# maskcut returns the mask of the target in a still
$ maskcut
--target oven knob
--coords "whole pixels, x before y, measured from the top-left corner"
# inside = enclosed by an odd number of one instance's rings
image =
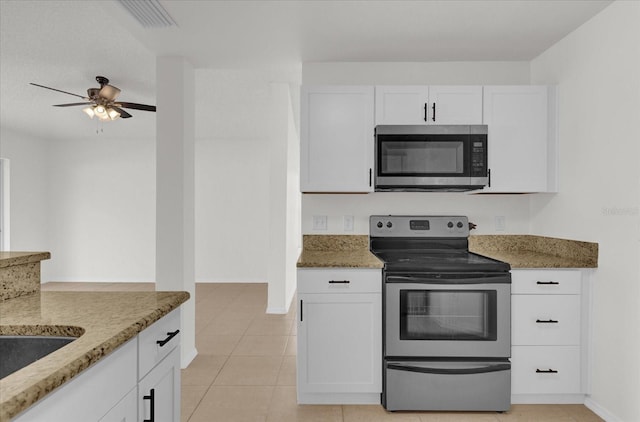
[[[454,226],[453,222],[450,222],[446,225],[450,228],[453,228]]]
[[[383,227],[383,223],[382,222],[378,222],[377,225],[378,228],[382,228]]]
[[[386,226],[388,227],[386,228],[391,228],[393,226],[391,222],[387,222]]]
[[[462,228],[463,227],[463,223],[462,222],[458,222],[457,225],[458,228]]]

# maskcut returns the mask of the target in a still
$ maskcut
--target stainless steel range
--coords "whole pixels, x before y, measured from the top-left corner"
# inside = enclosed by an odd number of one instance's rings
[[[387,410],[430,410],[507,411],[510,406],[510,300],[511,280],[509,264],[471,253],[468,249],[469,222],[465,216],[370,216],[370,250],[385,263],[383,274],[384,283],[383,296],[383,404]]]

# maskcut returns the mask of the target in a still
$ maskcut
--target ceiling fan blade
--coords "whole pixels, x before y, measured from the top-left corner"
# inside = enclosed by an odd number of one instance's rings
[[[147,111],[156,112],[156,106],[150,105],[141,104],[126,102],[117,102],[115,105],[119,107]]]
[[[121,118],[130,118],[133,116],[124,110],[116,106],[112,105],[110,107],[119,113]]]
[[[59,92],[74,96],[87,100],[89,99],[87,97],[72,93],[61,90],[54,88],[48,87],[46,86],[33,83],[29,83],[32,85],[43,88]]]
[[[90,106],[94,104],[90,102],[85,102],[81,103],[76,103],[58,104],[52,106],[58,107],[62,107],[79,106]]]

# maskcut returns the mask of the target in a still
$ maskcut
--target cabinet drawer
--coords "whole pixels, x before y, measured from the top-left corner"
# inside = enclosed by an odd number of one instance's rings
[[[180,309],[178,308],[165,316],[140,333],[139,336],[139,354],[138,359],[139,363],[138,372],[138,380],[142,379],[146,374],[177,346],[180,344]]]
[[[581,375],[580,371],[581,363],[579,346],[512,346],[512,394],[555,394],[559,393],[574,394],[581,392]]]
[[[513,295],[512,300],[512,345],[578,345],[580,341],[580,296],[576,295]]]
[[[580,294],[581,290],[581,272],[576,270],[512,270],[512,294]]]
[[[298,293],[378,293],[382,291],[382,275],[380,269],[344,269],[299,269],[297,283]]]

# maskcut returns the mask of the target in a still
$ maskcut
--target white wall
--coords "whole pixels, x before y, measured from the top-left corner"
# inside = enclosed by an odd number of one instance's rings
[[[47,241],[48,224],[44,210],[47,196],[49,181],[47,175],[47,144],[42,140],[3,128],[0,134],[0,156],[10,160],[10,172],[9,176],[10,190],[10,228],[14,233],[10,243],[11,250],[32,250],[37,246],[41,250],[48,250],[49,245]]]
[[[466,215],[478,225],[476,233],[495,233],[495,216],[506,216],[505,233],[529,233],[529,195],[472,195],[465,193],[415,193],[381,192],[360,195],[348,194],[330,195],[304,194],[302,202],[302,231],[306,234],[368,234],[368,219],[371,214],[457,214]],[[439,63],[305,63],[302,70],[303,84],[350,84],[357,85],[396,84],[400,85],[419,84],[429,85],[464,84],[492,85],[529,84],[529,62],[443,62]],[[328,230],[323,232],[313,231],[312,220],[314,215],[324,215],[328,217]],[[355,223],[354,232],[344,232],[343,219],[345,215],[354,216]]]
[[[64,141],[47,141],[46,173],[41,176],[47,181],[47,192],[45,202],[37,204],[47,225],[45,249],[51,251],[52,259],[43,265],[43,281],[153,281],[155,277],[155,143],[153,139],[112,139],[105,135],[89,139]],[[12,192],[32,192],[32,184],[23,185],[13,184]],[[32,228],[19,229],[14,226],[13,232],[18,239],[27,233],[33,232]],[[25,244],[28,249],[42,249],[41,245]],[[11,171],[20,171],[17,164]]]
[[[594,277],[593,310],[593,326],[592,397],[589,404],[609,420],[633,422],[640,420],[640,274],[638,266],[640,255],[640,27],[640,2],[617,1],[531,62],[532,83],[558,84],[560,95],[559,111],[560,159],[560,193],[554,196],[531,196],[532,231],[540,234],[599,242],[599,265]]]
[[[196,280],[202,282],[268,282],[270,231],[270,199],[274,191],[284,187],[271,180],[270,162],[286,158],[286,148],[279,151],[279,157],[270,157],[272,145],[270,116],[273,112],[271,82],[279,82],[289,85],[291,93],[298,93],[300,80],[300,68],[291,67],[255,70],[223,69],[196,69]],[[292,95],[292,106],[297,116],[297,95]],[[287,126],[287,119],[279,123]]]

